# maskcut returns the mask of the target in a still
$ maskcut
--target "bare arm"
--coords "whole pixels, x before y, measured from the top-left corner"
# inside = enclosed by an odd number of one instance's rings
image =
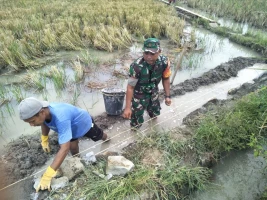
[[[162,82],[165,93],[165,96],[170,96],[170,78],[162,78]]]
[[[64,160],[68,153],[70,149],[70,142],[68,142],[60,145],[60,149],[56,155],[51,165],[49,166],[52,168],[56,171],[60,166]]]
[[[134,89],[135,86],[132,86],[128,84],[127,86],[126,97],[126,104],[125,109],[123,115],[124,118],[130,119],[131,117],[132,112],[131,109],[131,102],[133,97]]]
[[[170,78],[163,78],[162,81],[163,86],[165,93],[165,103],[168,107],[169,106],[171,105],[170,90]]]
[[[126,98],[126,108],[128,109],[129,108],[130,110],[131,106],[131,102],[133,97],[134,87],[135,86],[127,85]]]
[[[47,125],[43,124],[41,126],[42,135],[47,136],[50,130],[50,129]]]

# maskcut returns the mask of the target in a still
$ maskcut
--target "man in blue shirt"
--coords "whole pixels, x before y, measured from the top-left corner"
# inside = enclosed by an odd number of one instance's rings
[[[107,141],[108,137],[106,133],[95,124],[92,118],[87,111],[66,103],[50,103],[46,101],[41,101],[33,97],[30,97],[23,100],[19,105],[19,114],[21,119],[28,123],[32,126],[41,126],[42,133],[41,138],[42,142],[41,143],[42,147],[45,152],[50,152],[48,136],[50,129],[58,133],[58,141],[60,145],[60,149],[56,155],[51,165],[47,169],[43,175],[39,185],[36,190],[37,191],[46,189],[50,190],[50,186],[52,178],[56,175],[56,172],[64,160],[70,150],[72,155],[75,155],[79,153],[78,138],[85,137],[91,138],[94,141],[102,140]]]

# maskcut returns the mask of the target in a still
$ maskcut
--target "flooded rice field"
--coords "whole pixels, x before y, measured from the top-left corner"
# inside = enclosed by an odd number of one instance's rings
[[[53,81],[46,81],[46,90],[40,92],[35,89],[29,88],[29,90],[23,91],[24,96],[34,96],[47,99],[52,102],[59,102],[60,101],[72,103],[76,103],[76,105],[89,111],[92,116],[96,116],[105,112],[103,96],[101,89],[108,87],[113,87],[126,89],[127,81],[126,79],[130,63],[142,54],[142,44],[136,44],[131,47],[129,52],[118,52],[114,54],[96,51],[88,52],[96,57],[95,58],[108,63],[101,66],[92,66],[90,69],[91,71],[85,74],[85,78],[81,84],[73,84],[75,72],[64,60],[54,64],[54,66],[62,67],[66,73],[67,81],[67,87],[64,91],[64,95],[60,94],[55,88]],[[197,51],[193,51],[186,55],[181,67],[174,80],[173,85],[183,82],[188,79],[194,78],[200,76],[209,70],[214,68],[220,64],[226,62],[235,57],[243,56],[244,57],[254,57],[258,55],[248,49],[233,43],[226,39],[211,33],[202,29],[197,29],[195,32],[198,42]],[[3,107],[0,111],[3,116],[2,129],[0,148],[12,140],[17,138],[22,134],[27,135],[39,130],[30,126],[19,119],[17,112],[17,102],[13,98],[7,108]],[[161,43],[163,50],[163,54],[168,55],[172,63],[172,70],[175,70],[179,54],[176,47],[169,45],[167,40],[162,40]],[[0,82],[7,85],[8,90],[11,91],[15,84],[22,84],[18,82],[23,79],[23,73],[14,75],[5,75],[0,77]],[[47,66],[39,70],[41,72],[49,69],[52,66]],[[193,29],[189,27],[184,31],[188,33]],[[67,55],[75,58],[75,53]],[[121,53],[125,56],[120,58]],[[116,75],[119,70],[120,74]],[[160,83],[159,87],[162,87]],[[10,92],[10,96],[13,94]]]

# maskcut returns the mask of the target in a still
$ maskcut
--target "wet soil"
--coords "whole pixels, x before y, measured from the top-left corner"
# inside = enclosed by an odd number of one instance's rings
[[[50,139],[51,153],[47,154],[43,152],[40,142],[40,132],[30,136],[22,136],[18,139],[6,145],[5,149],[0,160],[0,189],[19,180],[32,175],[37,168],[39,168],[45,164],[47,160],[55,155],[59,148],[57,140],[57,134],[51,134]],[[267,63],[266,60],[251,58],[237,57],[228,62],[224,63],[205,73],[200,77],[187,80],[177,85],[172,86],[171,93],[172,97],[185,94],[187,92],[195,91],[201,86],[207,85],[229,79],[229,78],[237,76],[239,70],[253,65],[256,63]],[[241,88],[228,92],[234,98],[238,98],[254,90],[260,86],[267,83],[267,75],[263,75],[252,84],[244,84]],[[126,121],[120,116],[109,116],[105,113],[98,116],[93,116],[95,121],[102,129],[106,129],[116,123]],[[219,105],[225,102],[224,101],[214,100],[209,102],[200,109],[197,110],[184,118],[184,124],[192,123],[199,112],[205,112],[205,106],[210,104]],[[160,92],[162,101],[163,99],[163,91]],[[30,193],[34,191],[32,187],[32,191],[24,191]]]

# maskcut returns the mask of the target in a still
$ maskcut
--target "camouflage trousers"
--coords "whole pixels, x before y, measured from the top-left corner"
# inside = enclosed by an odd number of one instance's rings
[[[142,98],[135,98],[135,96],[132,100],[132,112],[131,121],[130,123],[131,127],[135,127],[137,128],[141,126],[144,121],[143,114],[144,116],[144,111],[146,110],[151,118],[155,117],[159,115],[160,115],[160,111],[161,109],[159,99],[158,100],[159,95],[157,94]]]

